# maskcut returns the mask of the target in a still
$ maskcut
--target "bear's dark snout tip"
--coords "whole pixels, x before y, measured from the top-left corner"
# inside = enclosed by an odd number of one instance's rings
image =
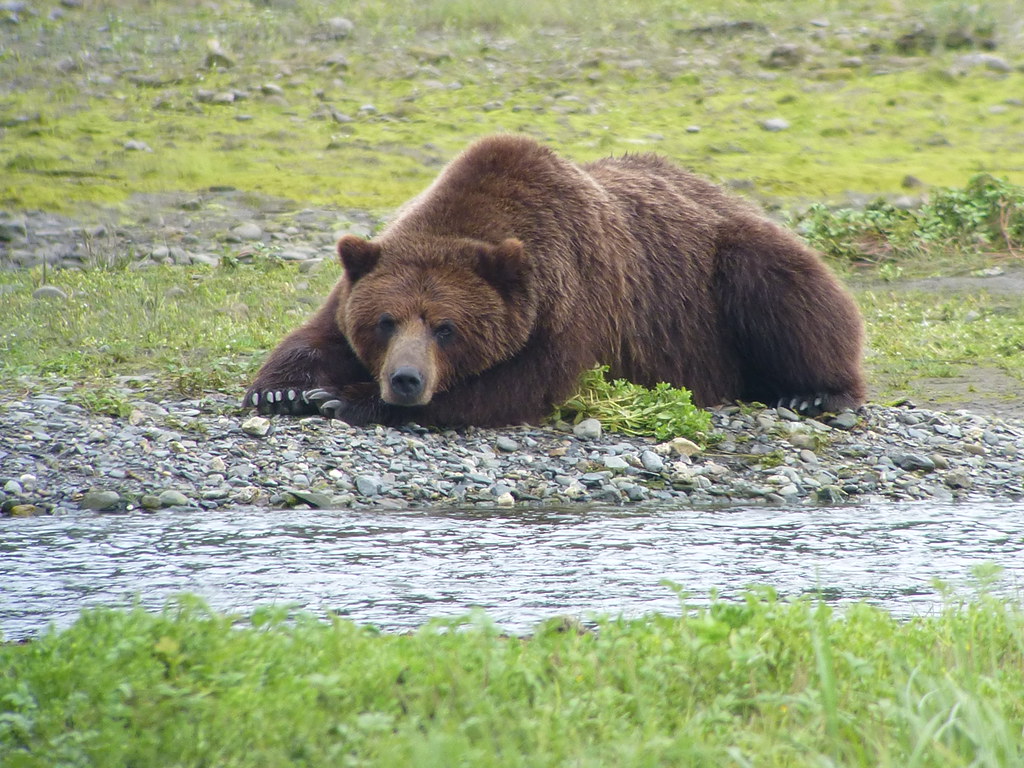
[[[402,404],[407,405],[416,404],[422,396],[424,389],[424,377],[418,369],[412,366],[401,366],[392,373],[389,380],[391,393],[394,398],[395,404]]]

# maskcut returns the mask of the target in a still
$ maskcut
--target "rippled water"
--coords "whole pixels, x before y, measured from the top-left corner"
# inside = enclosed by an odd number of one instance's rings
[[[974,565],[991,561],[1006,568],[1005,588],[1016,590],[1024,583],[1024,504],[880,505],[790,510],[760,507],[697,511],[664,509],[355,511],[290,511],[242,510],[212,514],[171,512],[122,516],[80,516],[0,520],[0,629],[8,640],[36,634],[52,622],[66,627],[86,605],[124,605],[137,596],[146,607],[156,608],[181,591],[201,595],[216,609],[242,611],[271,603],[287,603],[318,613],[332,611],[387,629],[413,628],[431,617],[460,615],[478,606],[509,631],[526,631],[543,618],[564,613],[628,615],[679,611],[679,601],[662,580],[677,582],[698,602],[714,588],[727,597],[752,584],[768,584],[786,596],[822,589],[830,601],[869,600],[904,616],[941,602],[932,585],[933,578],[962,585]]]

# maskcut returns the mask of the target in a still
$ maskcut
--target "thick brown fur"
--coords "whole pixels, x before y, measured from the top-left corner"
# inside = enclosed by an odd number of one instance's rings
[[[322,307],[308,323],[287,336],[264,365],[243,401],[266,413],[322,412],[355,423],[405,423],[493,426],[541,420],[573,392],[581,372],[598,363],[609,364],[611,374],[649,387],[663,381],[692,390],[696,404],[706,406],[733,400],[792,401],[806,409],[832,411],[861,404],[866,391],[861,370],[862,322],[854,302],[815,253],[790,233],[714,185],[655,155],[625,156],[577,166],[524,136],[500,135],[482,139],[467,149],[372,242],[346,235],[337,246],[345,272]]]

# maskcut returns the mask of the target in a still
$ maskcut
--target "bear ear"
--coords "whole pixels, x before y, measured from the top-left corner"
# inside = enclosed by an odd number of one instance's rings
[[[344,268],[351,284],[353,284],[372,270],[378,263],[381,251],[380,245],[351,234],[346,234],[339,240],[337,248],[340,261]]]
[[[509,237],[496,246],[486,245],[480,248],[477,255],[478,263],[477,270],[479,274],[501,292],[519,287],[530,272],[532,266],[520,240]]]

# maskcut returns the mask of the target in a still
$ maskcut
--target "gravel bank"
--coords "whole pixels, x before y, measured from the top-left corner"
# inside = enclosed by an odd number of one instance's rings
[[[80,509],[119,512],[169,507],[212,510],[230,506],[381,507],[608,503],[695,506],[737,503],[804,505],[880,500],[1018,499],[1024,495],[1024,419],[873,405],[829,423],[801,419],[785,410],[755,411],[725,408],[715,411],[714,426],[722,440],[690,458],[673,446],[611,434],[594,437],[551,428],[435,432],[419,429],[354,428],[317,417],[248,424],[234,397],[224,395],[185,401],[135,402],[129,419],[93,415],[76,404],[72,389],[19,401],[0,396],[0,510],[5,515],[59,514]],[[92,224],[43,212],[0,212],[0,270],[47,265],[75,269],[129,258],[137,269],[156,263],[215,264],[225,255],[243,259],[262,247],[310,267],[333,255],[333,244],[341,230],[369,235],[380,222],[365,214],[295,209],[277,200],[259,201],[230,189],[194,198],[178,195],[136,197],[121,215],[91,217]]]
[[[714,411],[714,427],[722,439],[706,450],[687,457],[688,447],[605,433],[595,439],[552,427],[437,432],[418,428],[360,428],[318,418],[264,420],[239,412],[233,399],[223,395],[185,401],[135,402],[130,418],[97,417],[75,404],[70,390],[20,401],[0,400],[0,503],[4,515],[62,514],[88,508],[100,512],[138,512],[164,507],[210,510],[241,505],[264,507],[402,507],[488,505],[663,504],[683,507],[734,504],[814,505],[863,501],[1020,499],[1024,494],[1024,423],[984,417],[964,411],[941,413],[921,409],[869,406],[826,423],[800,418],[785,409],[751,411],[728,406]]]

